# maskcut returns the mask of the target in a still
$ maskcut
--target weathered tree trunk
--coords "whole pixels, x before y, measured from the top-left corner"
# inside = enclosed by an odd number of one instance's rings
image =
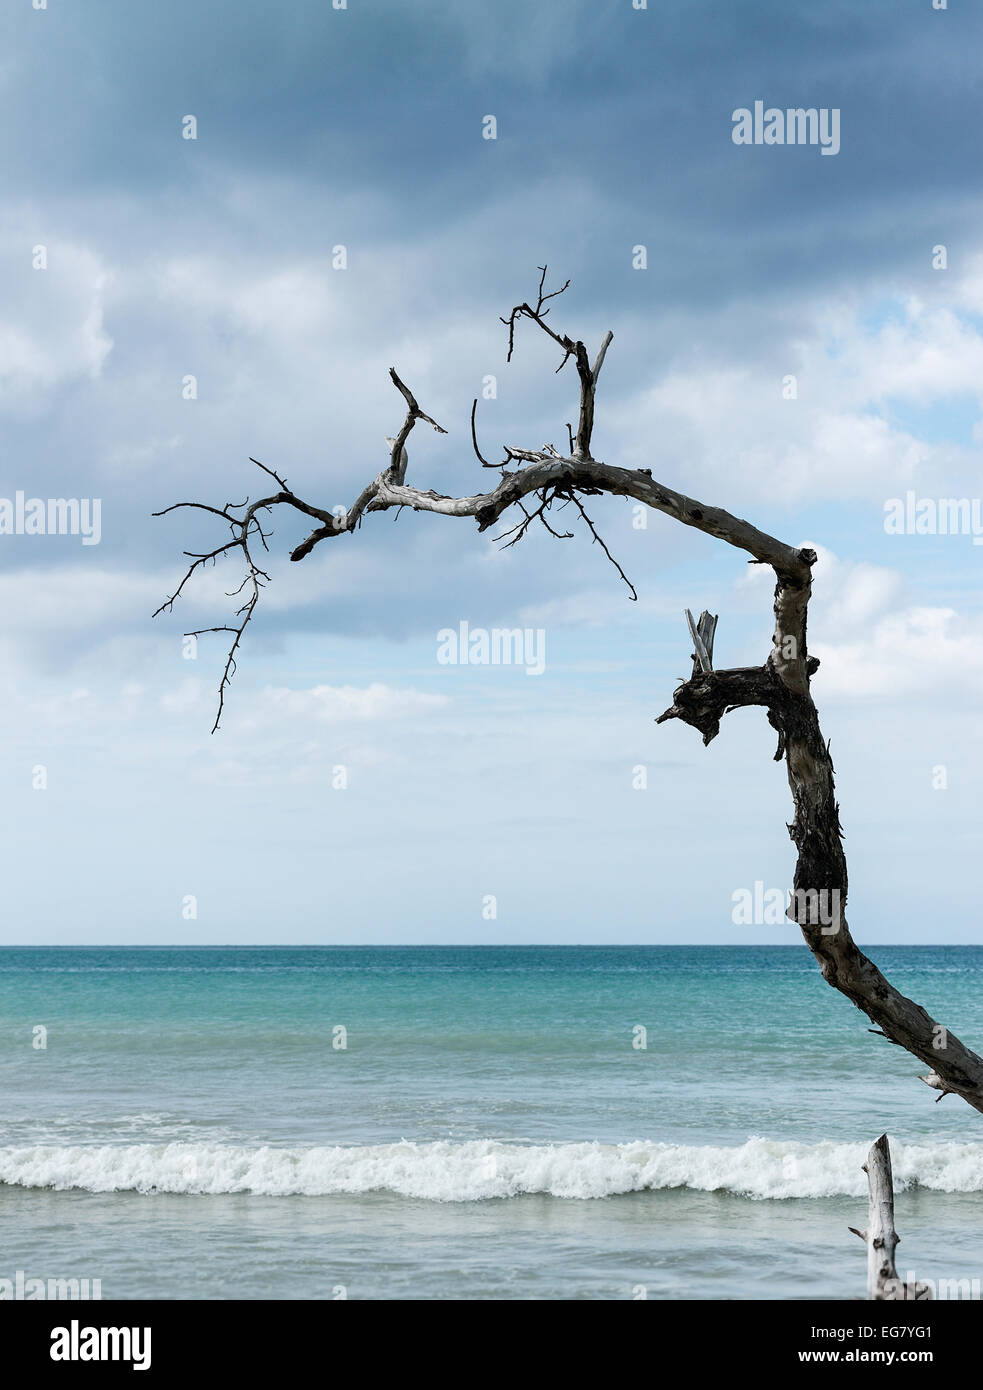
[[[868,1229],[864,1232],[849,1228],[867,1242],[867,1299],[871,1301],[927,1300],[932,1298],[931,1286],[923,1283],[905,1284],[898,1277],[895,1261],[895,1251],[900,1239],[895,1228],[893,1175],[888,1138],[886,1134],[878,1139],[871,1149],[864,1170],[868,1174],[869,1194]]]
[[[798,852],[790,917],[798,924],[827,981],[860,1008],[888,1040],[903,1047],[931,1068],[925,1082],[944,1094],[959,1094],[978,1111],[983,1112],[983,1060],[924,1010],[893,987],[851,937],[845,914],[849,881],[835,792],[833,764],[810,692],[811,679],[820,664],[806,652],[806,622],[814,552],[801,550],[798,574],[776,568],[774,649],[763,667],[699,672],[673,692],[673,705],[657,721],[678,718],[700,731],[706,746],[717,735],[723,714],[744,705],[763,705],[778,736],[776,759],[784,756],[795,812],[789,831]]]

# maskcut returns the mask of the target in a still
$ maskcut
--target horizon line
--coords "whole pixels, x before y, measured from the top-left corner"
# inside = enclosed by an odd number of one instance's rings
[[[185,943],[159,942],[0,943],[0,950],[43,949],[265,949],[516,949],[688,949],[696,947],[727,949],[750,947],[761,949],[809,949],[805,942],[651,942],[567,942],[403,942],[381,943],[353,942],[341,943],[239,942]],[[983,942],[895,942],[858,943],[872,949],[882,946],[926,949],[983,947]]]

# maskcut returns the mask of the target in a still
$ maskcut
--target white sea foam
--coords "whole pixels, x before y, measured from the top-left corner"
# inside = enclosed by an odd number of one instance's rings
[[[434,1201],[470,1201],[535,1193],[579,1200],[670,1188],[729,1192],[759,1199],[773,1199],[865,1195],[867,1183],[861,1168],[870,1143],[822,1143],[811,1145],[754,1138],[739,1147],[695,1147],[640,1141],[618,1145],[583,1143],[520,1145],[493,1141],[401,1143],[355,1147],[276,1148],[189,1143],[83,1146],[31,1146],[0,1148],[0,1183],[32,1188],[196,1194],[319,1195],[381,1191]],[[983,1191],[983,1144],[938,1142],[904,1145],[891,1143],[897,1187],[916,1185],[945,1192]]]

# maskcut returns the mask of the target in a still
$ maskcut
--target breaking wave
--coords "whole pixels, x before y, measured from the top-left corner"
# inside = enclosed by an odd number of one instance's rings
[[[400,1143],[345,1147],[245,1147],[204,1143],[59,1146],[43,1145],[0,1148],[0,1185],[59,1190],[217,1195],[317,1196],[387,1192],[415,1199],[464,1202],[540,1193],[566,1199],[594,1199],[635,1192],[682,1188],[700,1191],[723,1191],[758,1199],[813,1198],[866,1195],[866,1178],[861,1169],[870,1143],[796,1143],[753,1138],[738,1147],[687,1146],[641,1141],[615,1145],[590,1142],[530,1146],[493,1141]],[[895,1182],[899,1189],[915,1186],[946,1192],[983,1191],[983,1144],[940,1142],[904,1145],[891,1142]]]

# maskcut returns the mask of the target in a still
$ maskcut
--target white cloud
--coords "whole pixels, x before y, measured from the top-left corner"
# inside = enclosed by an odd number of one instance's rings
[[[108,276],[101,258],[87,247],[53,238],[49,243],[42,219],[38,219],[35,246],[25,244],[22,218],[0,230],[0,264],[6,267],[0,282],[4,309],[0,332],[0,405],[32,406],[53,388],[78,377],[98,378],[114,343],[103,327],[104,305]],[[47,267],[34,269],[32,262],[43,246]]]
[[[913,607],[877,619],[863,639],[842,643],[813,642],[811,649],[821,660],[822,693],[851,697],[912,697],[947,691],[947,698],[977,697],[983,686],[983,623],[977,620],[967,624],[953,609],[933,607]]]
[[[305,690],[271,686],[264,688],[259,697],[261,716],[280,722],[285,719],[331,722],[398,719],[432,712],[447,707],[450,702],[449,697],[425,693],[412,689],[395,689],[377,681],[364,688],[350,686],[336,687],[322,685]],[[246,712],[242,717],[249,722],[251,716]]]
[[[975,698],[983,687],[983,618],[963,616],[950,607],[904,603],[905,585],[900,573],[874,565],[841,561],[833,553],[812,543],[820,556],[814,569],[814,598],[810,610],[810,652],[821,660],[815,687],[816,697],[909,699],[945,690],[948,697]]]
[[[652,466],[665,482],[678,485],[683,461],[690,493],[722,483],[743,498],[776,502],[885,496],[911,483],[976,476],[980,451],[963,442],[925,439],[892,417],[895,406],[926,408],[966,396],[976,397],[983,415],[983,330],[965,312],[980,291],[954,279],[945,301],[930,308],[914,297],[892,300],[871,326],[867,299],[848,304],[801,304],[793,340],[785,323],[769,325],[767,312],[745,305],[741,312],[747,351],[737,351],[733,305],[700,327],[699,338],[719,345],[710,350],[683,349],[659,381],[617,401],[602,414],[603,427],[614,431],[620,458],[635,466]],[[783,397],[783,383],[789,375],[796,378],[796,397]],[[670,471],[660,470],[660,458],[672,460]]]
[[[202,701],[202,681],[195,677],[188,677],[181,682],[179,686],[172,690],[164,692],[159,698],[160,707],[166,714],[182,715],[187,714],[199,707]]]

